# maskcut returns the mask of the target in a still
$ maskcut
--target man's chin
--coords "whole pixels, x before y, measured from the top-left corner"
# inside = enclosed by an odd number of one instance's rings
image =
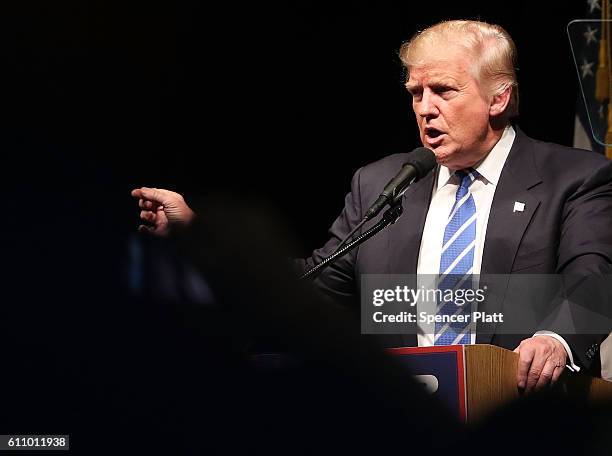
[[[456,155],[451,151],[446,148],[442,147],[435,148],[437,149],[432,149],[436,157],[436,161],[439,165],[444,166],[452,170],[462,169],[461,163],[458,162]]]
[[[452,153],[451,153],[443,146],[437,146],[439,147],[435,147],[431,148],[435,155],[437,163],[441,165],[447,166],[447,162],[452,161]]]

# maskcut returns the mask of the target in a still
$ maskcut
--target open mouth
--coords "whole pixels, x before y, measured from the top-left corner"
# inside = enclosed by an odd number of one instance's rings
[[[425,127],[425,141],[428,145],[433,147],[441,144],[443,138],[444,132],[432,127]]]
[[[443,134],[443,132],[435,128],[431,127],[427,127],[425,130],[426,135],[431,138],[436,138]]]

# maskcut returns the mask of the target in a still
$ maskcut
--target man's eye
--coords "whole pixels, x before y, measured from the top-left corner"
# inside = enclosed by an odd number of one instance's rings
[[[422,91],[417,89],[414,89],[410,90],[410,89],[408,90],[410,94],[413,98],[420,98],[422,95]]]
[[[442,94],[450,92],[453,90],[451,87],[445,86],[441,86],[434,89],[434,91],[435,93]]]

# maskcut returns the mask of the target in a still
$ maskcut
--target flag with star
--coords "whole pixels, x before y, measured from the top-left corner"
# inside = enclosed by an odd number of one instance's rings
[[[587,0],[586,19],[572,21],[568,26],[568,32],[578,76],[580,90],[577,99],[574,137],[574,147],[592,150],[607,154],[608,158],[612,158],[612,148],[605,144],[612,144],[612,126],[608,126],[612,119],[612,113],[608,113],[612,107],[609,103],[612,83],[612,62],[610,50],[610,0]]]

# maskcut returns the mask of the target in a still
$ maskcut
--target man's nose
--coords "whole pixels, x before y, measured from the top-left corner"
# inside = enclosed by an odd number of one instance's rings
[[[424,118],[433,117],[437,116],[439,112],[432,93],[426,89],[422,95],[420,100],[415,104],[414,109],[416,114]]]

